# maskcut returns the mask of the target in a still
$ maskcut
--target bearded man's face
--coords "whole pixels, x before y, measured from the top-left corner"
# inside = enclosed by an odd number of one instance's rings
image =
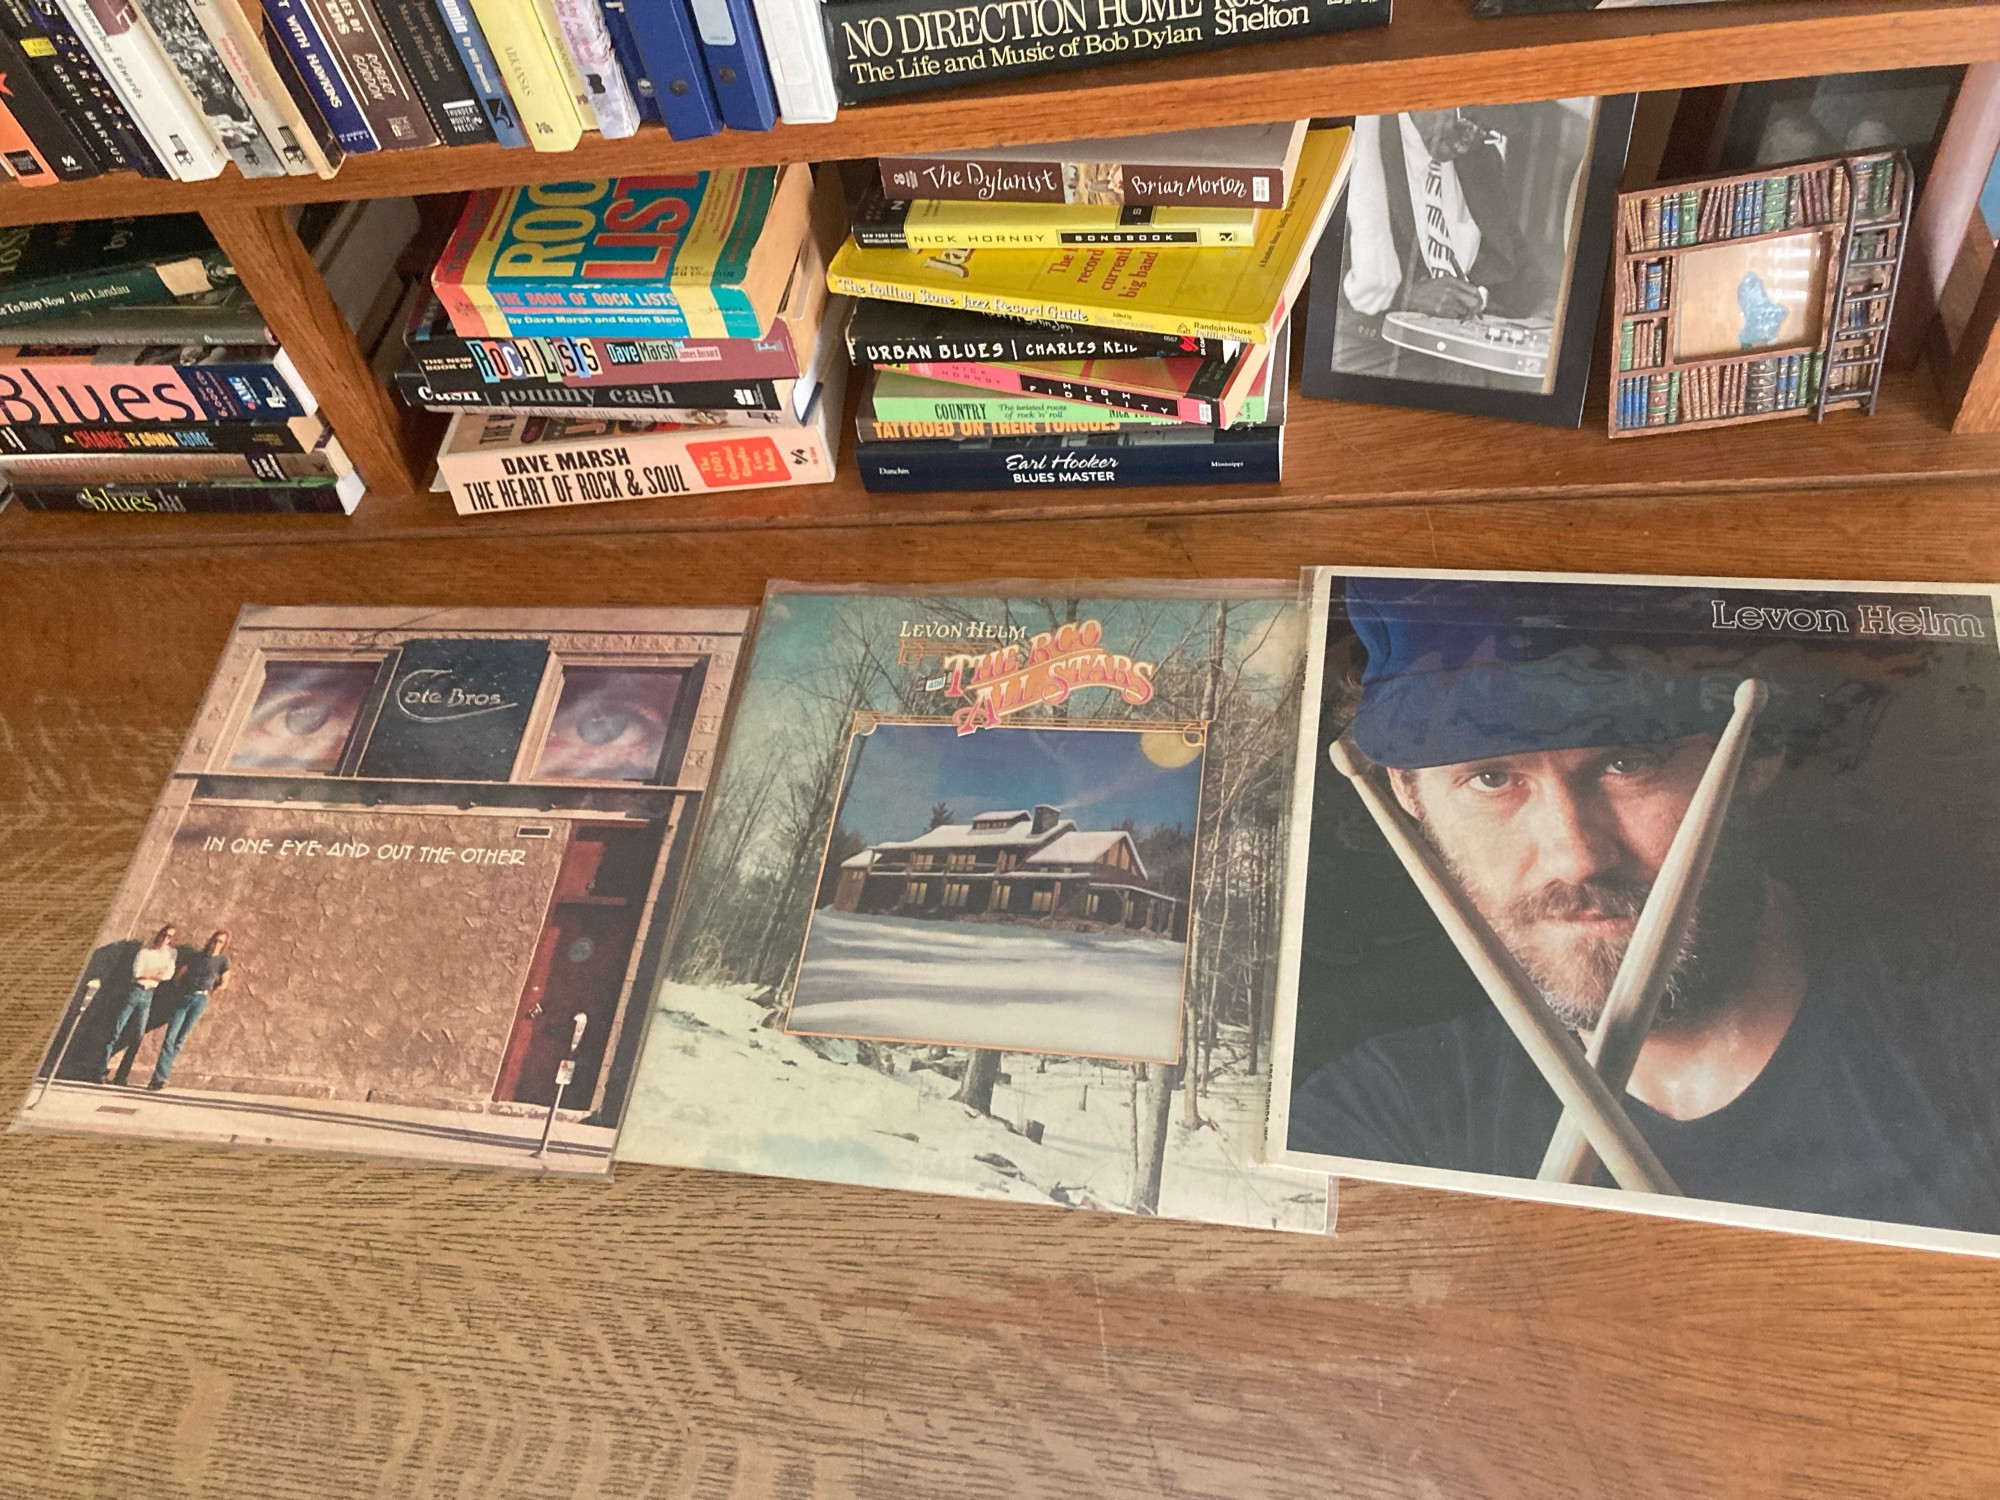
[[[1705,735],[1654,744],[1526,753],[1391,774],[1393,786],[1474,905],[1542,992],[1557,1017],[1574,1030],[1589,1030],[1599,1017],[1643,907],[1716,743]],[[1679,955],[1661,1014],[1662,1025],[1690,1019],[1719,1003],[1752,952],[1763,907],[1761,875],[1726,829],[1711,864],[1693,930]]]

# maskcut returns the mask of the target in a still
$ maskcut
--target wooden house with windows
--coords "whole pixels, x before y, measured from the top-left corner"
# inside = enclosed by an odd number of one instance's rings
[[[832,904],[840,911],[953,918],[982,917],[1117,927],[1185,939],[1186,901],[1150,888],[1148,873],[1130,834],[1126,830],[1082,831],[1056,807],[1043,804],[1031,809],[982,812],[968,823],[941,825],[912,840],[883,841],[842,862]]]

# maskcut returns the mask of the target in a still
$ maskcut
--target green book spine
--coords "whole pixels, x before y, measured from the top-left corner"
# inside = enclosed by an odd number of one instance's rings
[[[0,295],[0,327],[36,322],[54,316],[110,306],[162,305],[181,297],[207,291],[233,278],[233,271],[224,252],[214,248],[201,254],[164,262],[67,275],[51,275],[31,282],[9,284]]]
[[[1634,327],[1629,321],[1621,325],[1619,341],[1620,370],[1630,370],[1633,366],[1634,344]]]
[[[1679,418],[1681,379],[1681,372],[1675,370],[1670,377],[1668,391],[1666,425],[1678,424]]]
[[[1699,194],[1695,189],[1682,192],[1679,219],[1679,244],[1686,245],[1696,243],[1699,214]]]

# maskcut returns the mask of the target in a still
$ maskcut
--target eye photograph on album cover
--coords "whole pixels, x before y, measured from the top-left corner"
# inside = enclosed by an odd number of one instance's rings
[[[1355,120],[1350,181],[1334,221],[1315,252],[1301,390],[1312,397],[1459,411],[1570,426],[1579,422],[1610,235],[1612,200],[1630,132],[1635,99],[1621,96],[1407,112]]]
[[[2000,738],[1993,733],[2000,683],[1993,597],[1974,588],[1395,574],[1319,575],[1294,818],[1272,1105],[1272,1159],[1365,1176],[1992,1253],[2000,1243],[2000,967],[1983,935],[2000,888]]]

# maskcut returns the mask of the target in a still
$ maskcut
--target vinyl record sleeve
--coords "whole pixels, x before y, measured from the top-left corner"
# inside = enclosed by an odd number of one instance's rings
[[[1994,586],[1330,569],[1309,572],[1308,657],[1292,807],[1268,1159],[1359,1177],[1918,1247],[2000,1254],[2000,987],[1995,912],[2000,892],[2000,676]],[[1588,1137],[1558,1130],[1566,1110]]]
[[[896,591],[771,585],[726,756],[689,876],[690,899],[658,999],[619,1154],[624,1159],[1318,1232],[1329,1224],[1326,1174],[1260,1166],[1278,877],[1298,679],[1300,614],[1290,586],[1212,581],[1199,585],[1005,583]]]
[[[749,610],[246,607],[239,620],[16,1120],[14,1128],[342,1152],[565,1173],[606,1172],[699,805],[708,785]]]

